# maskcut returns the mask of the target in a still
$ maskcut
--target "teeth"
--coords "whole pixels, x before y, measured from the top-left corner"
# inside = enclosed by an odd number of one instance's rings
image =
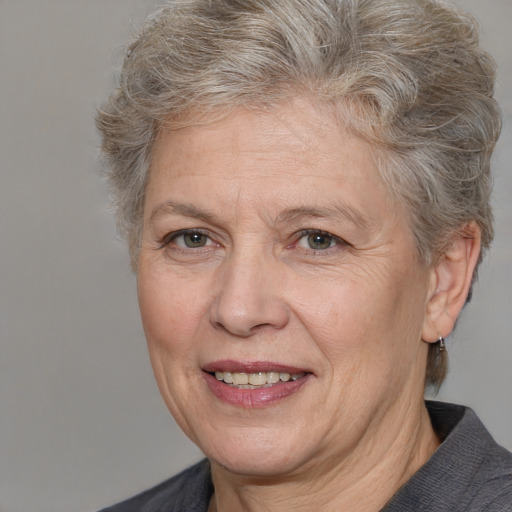
[[[214,373],[217,380],[245,389],[252,389],[255,387],[260,387],[269,386],[280,382],[285,382],[294,381],[305,376],[305,373],[296,374],[292,374],[284,372],[276,372],[272,371],[266,372],[249,373],[229,372],[220,372],[218,371]]]
[[[232,373],[232,378],[234,386],[235,385],[245,385],[249,384],[249,375],[245,373],[238,373],[234,372],[236,373]]]
[[[267,377],[266,373],[262,372],[258,372],[260,373],[253,373],[249,374],[249,379],[248,377],[249,384],[257,386],[259,386],[263,385],[267,383]]]
[[[280,378],[280,374],[277,372],[267,372],[267,383],[272,384],[279,382]]]

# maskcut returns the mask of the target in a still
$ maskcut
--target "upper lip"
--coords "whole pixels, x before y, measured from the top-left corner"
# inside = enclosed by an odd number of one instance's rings
[[[268,372],[273,371],[294,374],[307,373],[311,373],[310,371],[304,368],[268,361],[256,361],[244,362],[232,360],[221,360],[217,361],[211,362],[202,367],[203,371],[210,373],[218,371],[219,372],[255,373],[262,372]]]

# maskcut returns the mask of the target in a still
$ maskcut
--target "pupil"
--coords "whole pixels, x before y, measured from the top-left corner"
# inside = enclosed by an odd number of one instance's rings
[[[205,245],[205,236],[200,233],[189,233],[184,236],[184,240],[187,247],[201,247]]]
[[[326,249],[330,247],[332,239],[333,238],[328,235],[316,233],[314,234],[310,234],[308,238],[308,243],[311,249]]]

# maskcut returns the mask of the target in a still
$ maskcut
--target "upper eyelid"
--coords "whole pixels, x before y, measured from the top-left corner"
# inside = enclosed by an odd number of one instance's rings
[[[159,240],[160,247],[164,247],[172,242],[177,237],[192,233],[198,233],[207,237],[212,241],[214,241],[211,230],[203,228],[183,228],[168,233]],[[326,230],[317,228],[304,228],[291,235],[293,245],[304,236],[317,233],[331,237],[338,243],[345,245],[352,245],[344,239]]]
[[[292,244],[288,247],[294,246],[302,238],[310,234],[314,234],[316,233],[326,235],[330,237],[335,241],[335,245],[326,249],[315,249],[299,248],[303,251],[318,254],[322,253],[327,254],[331,252],[339,246],[350,247],[354,247],[343,238],[325,230],[314,228],[312,229],[305,229],[298,231],[293,239]]]
[[[296,240],[298,240],[303,237],[312,234],[319,234],[323,235],[328,236],[335,240],[345,244],[349,244],[346,240],[326,230],[322,229],[314,228],[308,229],[303,229],[297,232],[295,236]]]
[[[168,233],[160,239],[160,246],[163,247],[170,244],[173,240],[180,236],[193,233],[197,233],[205,236],[212,240],[211,233],[207,230],[200,228],[186,228],[184,229],[176,230]]]
[[[306,228],[298,231],[297,234],[302,235],[317,233],[326,235],[331,236],[334,238],[340,238],[338,237],[332,233],[324,229],[314,228]]]

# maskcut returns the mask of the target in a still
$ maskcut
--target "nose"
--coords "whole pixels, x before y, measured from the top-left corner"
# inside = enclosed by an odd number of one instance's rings
[[[216,287],[217,292],[210,310],[210,322],[215,328],[223,330],[235,336],[246,338],[266,328],[273,329],[281,329],[286,326],[289,321],[289,309],[279,292],[282,287],[281,273],[277,264],[270,256],[266,259],[262,257],[257,258],[246,255],[240,254],[233,256],[224,262],[218,273]]]

